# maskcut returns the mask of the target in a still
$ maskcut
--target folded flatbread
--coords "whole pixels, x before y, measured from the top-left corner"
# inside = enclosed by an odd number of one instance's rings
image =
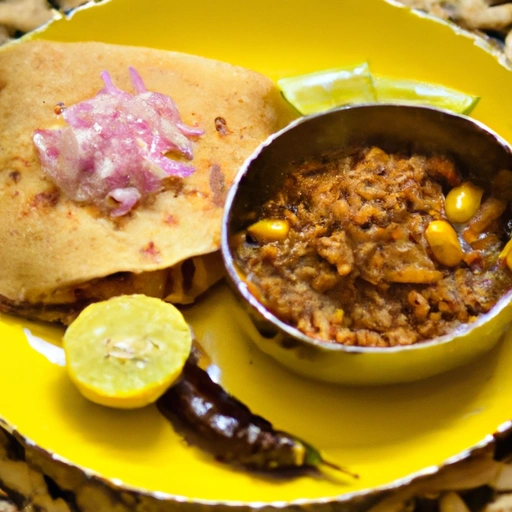
[[[151,49],[92,43],[63,43],[33,41],[13,45],[0,54],[0,310],[67,324],[88,303],[122,293],[145,293],[178,302],[190,302],[221,275],[221,265],[215,253],[219,248],[222,211],[226,193],[239,167],[262,140],[288,123],[294,116],[271,80],[253,71],[200,57]],[[148,90],[166,94],[173,99],[185,124],[205,130],[195,141],[192,164],[196,170],[188,177],[169,180],[169,185],[146,198],[125,216],[112,217],[94,205],[75,201],[63,192],[42,169],[33,139],[34,131],[49,129],[58,121],[59,105],[72,105],[93,97],[104,85],[99,75],[106,70],[119,89],[131,90],[128,67],[136,68]]]

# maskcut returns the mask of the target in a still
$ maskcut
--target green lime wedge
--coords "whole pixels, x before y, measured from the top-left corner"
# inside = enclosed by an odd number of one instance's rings
[[[354,67],[348,68],[339,68],[279,79],[278,84],[283,96],[303,115],[325,111],[344,104],[369,102],[377,100],[373,86],[371,74],[367,63],[363,63]]]
[[[374,76],[373,82],[378,102],[397,102],[409,104],[426,105],[447,109],[457,113],[468,114],[474,109],[480,98],[477,96],[468,95],[461,92],[438,85],[415,81],[405,80]]]
[[[469,114],[479,101],[479,97],[466,94],[440,85],[421,82],[376,76],[371,75],[368,63],[363,63],[350,68],[338,68],[285,78],[278,81],[278,85],[284,97],[303,115],[321,112],[344,105],[373,102],[392,103],[401,103],[433,106],[450,110],[458,113]]]

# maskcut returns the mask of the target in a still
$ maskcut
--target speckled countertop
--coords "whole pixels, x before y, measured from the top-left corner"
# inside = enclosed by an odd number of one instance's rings
[[[466,29],[479,33],[482,37],[491,38],[497,45],[501,47],[508,59],[512,62],[512,2],[500,0],[396,0],[400,3],[416,9],[422,10],[445,20],[453,22]]]
[[[13,38],[18,37],[42,25],[53,18],[52,10],[58,10],[62,12],[67,12],[86,2],[88,0],[0,0],[0,44],[4,43]]]

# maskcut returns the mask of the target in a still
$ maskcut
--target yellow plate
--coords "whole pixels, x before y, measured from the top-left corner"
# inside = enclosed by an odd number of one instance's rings
[[[62,331],[4,316],[0,317],[0,419],[39,446],[92,473],[136,489],[156,491],[188,501],[214,503],[327,502],[403,480],[421,472],[428,472],[483,442],[512,416],[512,343],[507,340],[478,362],[429,381],[400,386],[356,389],[309,382],[287,372],[248,343],[236,320],[234,299],[223,284],[185,313],[217,367],[224,387],[281,429],[286,429],[320,447],[331,461],[339,463],[362,475],[359,481],[331,473],[328,479],[305,477],[293,480],[266,479],[213,462],[207,455],[185,445],[153,406],[137,411],[114,411],[86,402],[70,383],[62,367],[46,359],[33,335],[58,344]],[[512,142],[512,74],[473,38],[450,27],[381,0],[293,0],[246,2],[198,0],[192,3],[175,0],[112,0],[51,24],[37,37],[67,41],[95,40],[178,50],[207,56],[256,69],[276,79],[289,75],[369,61],[376,74],[436,83],[482,97],[473,115]]]

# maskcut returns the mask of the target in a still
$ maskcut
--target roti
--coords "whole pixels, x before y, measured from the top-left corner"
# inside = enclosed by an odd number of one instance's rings
[[[65,322],[87,303],[121,293],[133,292],[171,298],[175,302],[188,302],[217,279],[221,266],[213,255],[204,260],[197,259],[219,250],[221,221],[225,196],[241,164],[264,139],[287,124],[295,115],[270,79],[250,70],[201,57],[152,49],[94,43],[65,43],[33,41],[13,45],[0,53],[0,241],[0,302],[4,310],[45,319]],[[43,169],[33,139],[36,130],[47,130],[62,122],[60,115],[63,108],[93,98],[105,86],[100,75],[106,70],[114,83],[122,91],[133,91],[128,70],[131,66],[138,72],[148,90],[168,95],[173,99],[185,124],[202,130],[203,134],[193,140],[193,159],[189,162],[196,170],[188,177],[170,179],[165,187],[143,199],[126,215],[113,217],[93,204],[78,202],[64,193]],[[202,285],[194,281],[195,273],[201,275]]]

